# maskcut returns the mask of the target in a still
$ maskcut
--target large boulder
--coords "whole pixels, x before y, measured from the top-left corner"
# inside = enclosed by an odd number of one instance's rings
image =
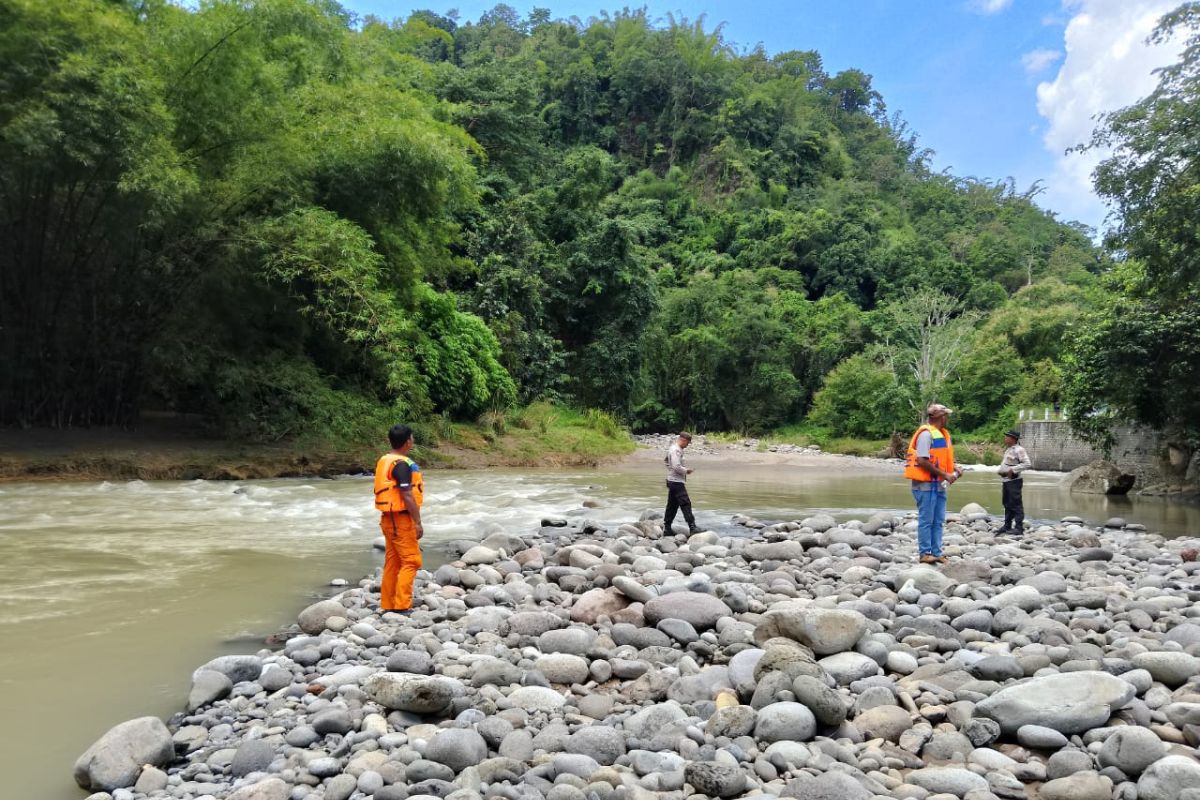
[[[389,709],[424,714],[433,714],[446,710],[456,696],[462,693],[462,685],[457,681],[446,677],[417,675],[402,673],[377,672],[364,682],[362,688],[368,697]]]
[[[798,601],[790,601],[778,604],[766,613],[760,625],[769,629],[770,637],[779,636],[790,638],[807,646],[817,655],[829,655],[851,650],[867,630],[867,618],[854,610],[824,608]]]
[[[1061,485],[1072,492],[1108,495],[1126,495],[1135,486],[1137,476],[1125,472],[1110,462],[1100,460],[1073,470],[1062,479]]]
[[[112,728],[83,753],[74,765],[74,777],[80,788],[95,792],[110,792],[117,789],[132,787],[136,783],[143,766],[147,764],[159,767],[167,765],[174,756],[174,745],[171,733],[160,719],[153,717],[143,717],[124,722]]]
[[[654,625],[665,619],[681,619],[691,624],[698,630],[713,628],[719,619],[732,615],[732,610],[721,600],[711,595],[695,592],[685,591],[669,593],[655,598],[645,604],[643,613],[647,623]]]
[[[998,722],[1004,734],[1013,734],[1023,725],[1037,725],[1068,734],[1082,733],[1105,723],[1115,711],[1130,701],[1136,695],[1136,688],[1131,684],[1107,673],[1095,671],[1082,671],[1037,677],[1002,689],[976,705],[976,714]]]

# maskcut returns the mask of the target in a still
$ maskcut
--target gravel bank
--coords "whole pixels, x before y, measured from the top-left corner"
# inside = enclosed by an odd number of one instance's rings
[[[499,531],[459,549],[457,560],[419,578],[420,608],[408,616],[376,614],[378,579],[368,579],[302,611],[282,650],[218,658],[196,670],[186,711],[167,722],[145,717],[118,725],[79,759],[75,779],[98,799],[295,800],[684,800],[688,798],[888,798],[1196,800],[1200,775],[1200,564],[1190,561],[1197,539],[1168,539],[1118,527],[1088,528],[1073,518],[1032,530],[1021,539],[999,538],[983,514],[953,515],[946,528],[948,564],[939,569],[916,565],[914,520],[881,516],[838,525],[827,516],[769,525],[742,517],[720,532],[664,536],[657,511],[610,530],[548,518],[537,531]]]

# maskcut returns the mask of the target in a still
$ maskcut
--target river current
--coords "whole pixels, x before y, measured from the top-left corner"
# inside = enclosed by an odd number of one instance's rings
[[[185,703],[192,669],[218,654],[257,651],[266,636],[293,619],[297,610],[330,591],[330,579],[358,580],[381,562],[370,546],[379,532],[367,478],[223,482],[81,482],[0,484],[0,671],[5,747],[0,748],[0,772],[11,795],[49,800],[77,800],[85,796],[70,780],[73,760],[112,724],[143,715],[169,716]],[[611,524],[632,519],[643,509],[661,507],[664,491],[657,457],[640,457],[622,465],[595,469],[428,471],[425,515],[427,562],[436,562],[437,543],[477,537],[486,523],[495,521],[514,533],[533,529],[543,516],[576,515]],[[702,526],[723,526],[738,512],[766,520],[795,519],[825,510],[844,520],[884,509],[911,510],[912,496],[897,469],[830,458],[792,465],[746,464],[711,456],[690,459],[698,471],[689,484]],[[1030,518],[1055,519],[1073,513],[1095,523],[1117,515],[1168,535],[1200,532],[1200,507],[1067,494],[1058,488],[1059,474],[1032,474],[1026,478],[1025,505]],[[970,472],[952,489],[951,510],[973,501],[999,512],[999,481],[993,473]]]

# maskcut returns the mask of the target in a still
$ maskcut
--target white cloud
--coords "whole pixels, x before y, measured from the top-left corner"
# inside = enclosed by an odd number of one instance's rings
[[[981,14],[990,15],[999,13],[1005,10],[1012,4],[1012,0],[972,0],[971,5],[972,9]]]
[[[1038,49],[1024,54],[1021,59],[1022,64],[1028,74],[1032,75],[1040,73],[1057,61],[1062,58],[1062,53],[1056,50],[1044,49]]]
[[[1053,81],[1041,82],[1037,88],[1037,109],[1048,124],[1042,142],[1056,158],[1054,173],[1046,179],[1045,204],[1067,217],[1098,224],[1104,208],[1092,190],[1091,173],[1105,154],[1094,152],[1065,154],[1067,149],[1090,141],[1098,115],[1128,106],[1149,93],[1158,81],[1153,71],[1174,61],[1180,51],[1180,43],[1150,46],[1145,41],[1163,15],[1177,6],[1179,0],[1068,0],[1066,6],[1071,16],[1065,30],[1065,57]]]

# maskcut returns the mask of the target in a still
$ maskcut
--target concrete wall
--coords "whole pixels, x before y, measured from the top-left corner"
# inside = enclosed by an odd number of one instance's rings
[[[1069,471],[1102,458],[1103,454],[1072,433],[1068,423],[1056,421],[1026,421],[1019,424],[1022,445],[1026,448],[1035,469],[1042,470]],[[1137,474],[1139,487],[1161,480],[1161,464],[1164,444],[1157,433],[1141,428],[1127,426],[1115,429],[1116,442],[1109,459],[1122,469]]]

